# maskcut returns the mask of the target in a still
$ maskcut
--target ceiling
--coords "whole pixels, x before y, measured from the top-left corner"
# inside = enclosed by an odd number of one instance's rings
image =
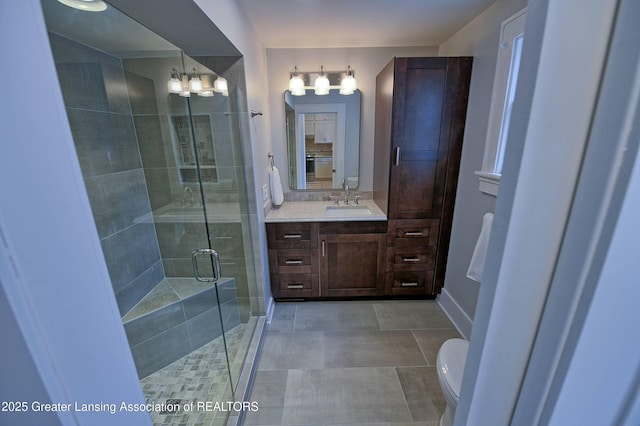
[[[371,47],[414,46],[429,46],[440,45],[458,30],[492,4],[496,0],[236,0],[245,11],[266,48]]]

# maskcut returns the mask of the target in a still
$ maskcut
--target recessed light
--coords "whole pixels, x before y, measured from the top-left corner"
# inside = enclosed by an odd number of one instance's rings
[[[105,2],[101,0],[57,0],[61,3],[67,6],[77,9],[85,11],[98,12],[106,10],[107,6]]]

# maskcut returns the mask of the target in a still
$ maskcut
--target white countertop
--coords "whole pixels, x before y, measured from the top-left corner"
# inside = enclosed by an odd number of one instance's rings
[[[385,221],[388,219],[373,200],[359,200],[359,205],[354,205],[352,201],[348,206],[344,206],[342,199],[339,206],[334,206],[333,201],[286,201],[279,207],[273,207],[264,220],[268,223],[283,222],[323,222],[346,221]]]

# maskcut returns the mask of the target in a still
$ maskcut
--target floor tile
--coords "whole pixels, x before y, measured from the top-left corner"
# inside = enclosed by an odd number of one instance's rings
[[[433,367],[398,367],[397,371],[409,409],[414,420],[419,420],[423,421],[432,420],[438,420],[444,411],[446,404],[439,385],[436,369]]]
[[[410,331],[350,331],[346,332],[326,332],[324,345],[325,351],[325,368],[346,367],[374,367],[397,366],[411,366],[426,365],[425,359],[414,337]]]
[[[347,368],[341,369],[289,370],[283,417],[283,424],[318,425],[322,424],[382,422],[387,421],[412,421],[396,371],[392,368]]]
[[[259,364],[259,370],[274,370],[304,368],[322,368],[324,363],[323,348],[323,333],[319,332],[302,332],[298,333],[268,333],[266,336]]]
[[[435,301],[396,301],[385,303],[375,303],[373,306],[379,322],[381,329],[385,330],[447,328],[453,328],[452,324],[436,303]]]
[[[288,303],[276,303],[271,321],[268,327],[268,332],[292,332],[293,328],[296,310],[296,304]]]
[[[435,329],[431,330],[413,330],[412,332],[421,350],[429,365],[436,366],[437,354],[440,348],[445,341],[452,338],[460,338],[460,336],[456,329]]]
[[[285,394],[288,374],[287,370],[278,370],[276,371],[258,371],[254,382],[250,401],[258,403],[258,410],[253,412],[247,412],[244,424],[248,426],[251,425],[281,425],[284,405],[285,401]]]
[[[379,330],[380,328],[375,312],[371,303],[356,303],[348,302],[332,303],[311,303],[298,305],[294,324],[294,331],[335,331],[358,330]]]

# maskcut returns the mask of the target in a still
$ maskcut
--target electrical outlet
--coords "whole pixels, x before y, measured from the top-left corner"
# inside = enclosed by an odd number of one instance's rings
[[[268,201],[269,197],[269,192],[267,184],[264,184],[262,188],[263,202],[264,202]]]

